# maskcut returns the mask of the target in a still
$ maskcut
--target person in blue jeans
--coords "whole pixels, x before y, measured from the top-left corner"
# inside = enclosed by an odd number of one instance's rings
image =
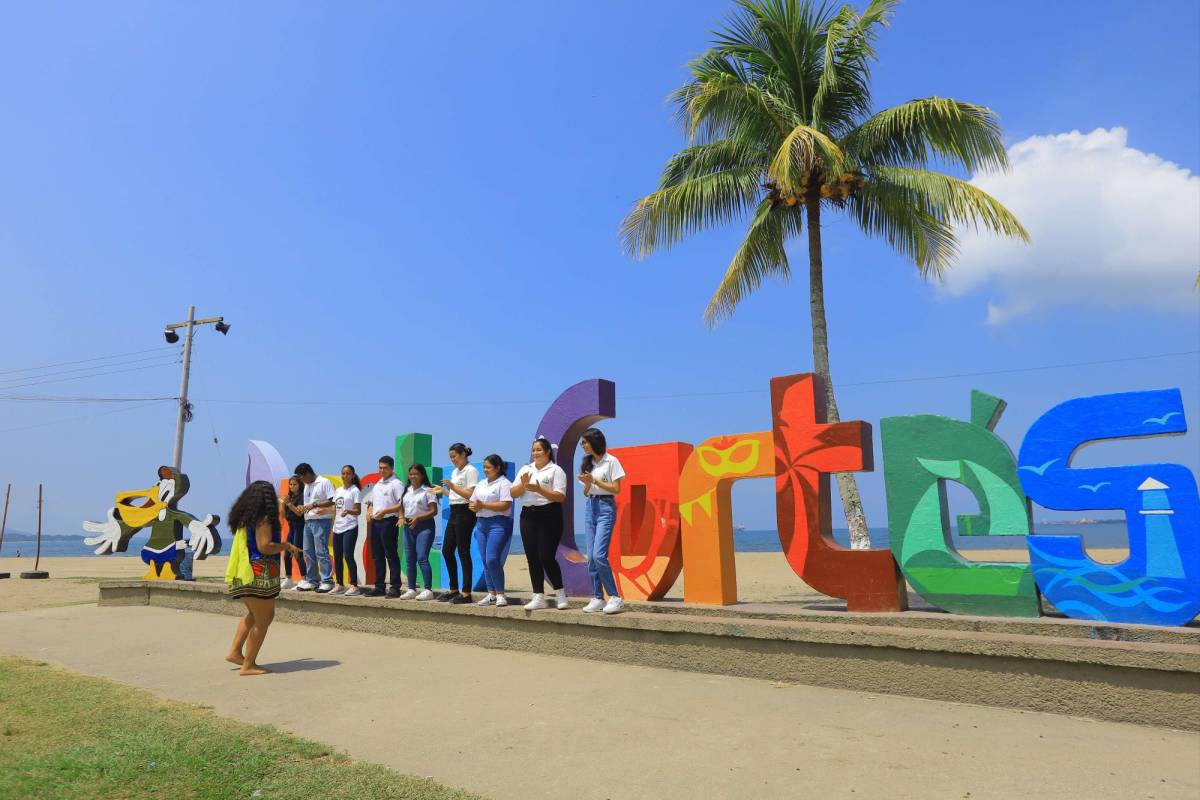
[[[581,445],[585,454],[578,479],[583,487],[585,498],[585,529],[590,543],[588,557],[589,571],[593,584],[594,598],[582,609],[586,613],[602,612],[606,614],[615,614],[623,610],[625,604],[619,594],[608,556],[611,541],[616,522],[615,496],[620,492],[621,481],[626,476],[617,458],[608,453],[604,434],[596,428],[590,428],[581,433]],[[607,592],[608,602],[603,598]]]
[[[498,454],[490,454],[484,460],[484,478],[475,487],[469,503],[469,509],[476,514],[476,530],[484,560],[484,571],[485,583],[488,593],[477,605],[484,606],[494,604],[499,607],[507,606],[503,565],[504,554],[513,533],[511,482],[504,476],[505,468],[503,459]]]
[[[408,483],[405,487],[401,500],[403,510],[406,572],[409,588],[399,599],[431,600],[435,597],[432,588],[432,572],[429,556],[435,535],[435,518],[439,510],[439,499],[432,490],[425,465],[417,463],[411,466],[408,472]],[[419,566],[424,589],[418,593],[417,574]]]
[[[303,546],[307,569],[305,577],[296,587],[300,591],[314,590],[318,593],[327,593],[333,589],[333,572],[329,549],[335,499],[333,485],[326,477],[316,475],[309,463],[300,463],[294,472],[303,485],[303,496],[304,504],[301,508],[305,519]]]

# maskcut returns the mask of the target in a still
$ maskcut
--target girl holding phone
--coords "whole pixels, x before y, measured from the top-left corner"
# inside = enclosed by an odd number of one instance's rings
[[[585,526],[590,543],[588,557],[589,571],[593,583],[594,597],[583,610],[587,614],[601,611],[606,614],[615,614],[623,610],[625,604],[619,594],[608,557],[609,548],[616,520],[615,496],[619,493],[624,471],[618,460],[607,452],[606,441],[602,431],[590,427],[581,434],[581,445],[585,455],[577,480],[582,484],[585,497]],[[605,602],[605,592],[609,599]]]

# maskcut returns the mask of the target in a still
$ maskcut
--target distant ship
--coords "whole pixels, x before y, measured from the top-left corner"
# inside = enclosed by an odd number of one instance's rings
[[[740,533],[746,531],[746,526],[742,524],[734,524],[734,533]]]

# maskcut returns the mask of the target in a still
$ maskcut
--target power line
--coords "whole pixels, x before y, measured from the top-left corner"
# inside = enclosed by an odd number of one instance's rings
[[[154,355],[111,364],[85,366],[52,372],[45,372],[35,375],[12,378],[0,378],[0,384],[11,383],[18,383],[38,379],[48,378],[63,375],[109,369],[115,367],[121,367],[136,364],[159,361],[166,358],[174,360],[178,357],[173,353],[163,353],[158,355]],[[0,389],[5,388],[0,385]]]
[[[40,380],[19,384],[0,387],[6,390],[20,389],[40,385],[65,382],[125,373],[151,369],[181,363],[173,357],[171,361],[155,364],[151,364],[135,367],[99,372],[92,374],[46,380]]]
[[[153,401],[138,405],[128,406],[123,406],[118,408],[86,415],[40,423],[36,423],[31,425],[0,429],[0,433],[16,432],[21,431],[90,419],[111,414],[135,410],[155,405],[161,401]]]
[[[424,401],[354,402],[336,400],[295,401],[276,399],[223,399],[208,399],[203,402],[215,403],[253,405],[257,404],[319,406],[392,407],[464,406],[473,405],[517,405],[550,403],[551,399],[523,400],[498,400],[493,398],[456,400]],[[911,377],[838,384],[837,389],[972,377],[1029,372],[1129,362],[1200,354],[1200,350],[1186,351],[1040,366],[917,377]],[[632,395],[621,395],[620,400],[678,399],[770,393],[768,388],[711,392]]]
[[[168,345],[149,349],[96,357],[66,362],[62,362],[40,366],[0,371],[0,375],[4,375],[16,373],[38,371],[63,366],[68,366],[97,361],[104,361],[165,350],[177,350],[178,348]]]
[[[908,377],[837,384],[838,389],[1018,373],[1129,362],[1200,354],[1200,350],[1186,351],[1028,367],[916,377]],[[197,402],[250,405],[354,406],[358,407],[443,406],[491,404],[498,405],[543,404],[551,400],[498,400],[489,398],[480,400],[354,402],[335,400],[292,401],[279,399],[222,399],[204,399]],[[18,401],[64,403],[120,403],[173,400],[178,397],[99,397],[77,396],[10,395],[0,394],[0,401]],[[621,395],[620,400],[679,399],[768,393],[768,388],[713,392],[631,395]],[[0,387],[1,390],[21,387]]]
[[[91,403],[115,403],[138,402],[170,400],[177,400],[177,397],[101,397],[75,396],[31,395],[8,395],[0,394],[0,401],[17,401],[84,404]]]

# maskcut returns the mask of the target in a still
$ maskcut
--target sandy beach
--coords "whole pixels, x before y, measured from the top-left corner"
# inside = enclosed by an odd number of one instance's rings
[[[33,558],[0,557],[0,572],[11,572],[12,578],[0,581],[0,612],[95,602],[97,597],[96,583],[104,579],[139,579],[146,571],[146,567],[138,557],[81,556],[41,558],[40,568],[50,573],[50,580],[25,580],[17,578],[20,572],[34,569]],[[826,596],[814,591],[796,576],[780,552],[757,552],[736,554],[739,601],[745,602],[811,603],[822,601]],[[525,595],[531,590],[524,557],[516,553],[506,564],[506,582],[512,594]],[[197,579],[223,579],[227,558],[217,556],[195,563],[194,572]],[[972,550],[969,555],[973,560],[1028,561],[1024,550]],[[1127,555],[1121,548],[1089,551],[1093,558],[1108,563],[1117,563]],[[667,596],[672,599],[682,599],[685,574]]]

